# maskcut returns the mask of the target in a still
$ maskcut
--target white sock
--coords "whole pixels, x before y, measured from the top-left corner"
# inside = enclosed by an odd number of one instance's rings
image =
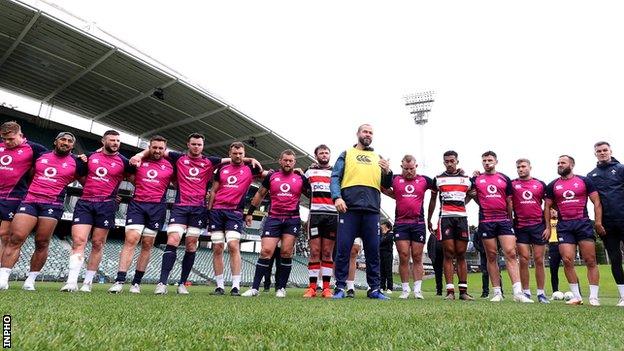
[[[222,274],[215,276],[215,280],[216,280],[217,287],[224,289],[224,278],[223,274]]]
[[[454,284],[450,283],[448,284],[446,284],[446,289],[449,290],[454,290]]]
[[[538,297],[540,295],[545,295],[545,293],[544,289],[537,289],[537,293]]]
[[[6,268],[2,267],[4,268],[0,268],[0,284],[6,285],[8,284],[8,280],[11,272],[11,268]]]
[[[414,291],[417,292],[421,292],[421,290],[422,280],[418,280],[414,282]]]
[[[410,289],[409,282],[403,282],[402,285],[402,291],[404,292],[408,292],[412,291]]]
[[[521,284],[520,282],[515,282],[512,287],[513,293],[515,295],[520,294],[522,293],[522,289]]]
[[[93,280],[94,276],[95,278],[96,271],[87,270],[85,274],[85,277],[83,283],[88,285],[92,284]]]
[[[84,263],[84,258],[82,254],[72,254],[69,259],[69,270],[68,274],[67,283],[77,284],[79,274],[82,267],[83,261]]]
[[[493,287],[494,296],[495,295],[500,295],[502,294],[501,287]]]
[[[240,289],[240,287],[241,275],[233,275],[232,278],[232,288],[236,288]]]
[[[589,297],[592,298],[598,298],[599,286],[597,285],[589,285],[590,293]]]
[[[347,290],[354,290],[354,281],[352,280],[347,280],[346,282],[347,286]]]
[[[35,281],[40,272],[31,272],[33,271],[29,272],[28,276],[25,282],[25,283],[29,282],[28,283],[34,284]]]
[[[624,298],[624,285],[617,285],[618,290],[621,298]]]
[[[579,298],[580,299],[582,298],[579,290],[579,286],[577,282],[576,284],[570,283],[569,285],[570,289],[573,294],[575,298]]]
[[[531,293],[531,290],[529,289],[523,289],[523,293],[529,295],[530,297]]]

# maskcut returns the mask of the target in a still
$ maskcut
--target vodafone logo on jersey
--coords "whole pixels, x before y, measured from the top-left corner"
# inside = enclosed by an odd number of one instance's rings
[[[407,184],[409,185],[406,185],[404,189],[406,193],[411,194],[415,191],[415,187],[411,184]]]
[[[280,185],[280,191],[284,192],[285,193],[289,192],[291,189],[290,185],[286,183],[284,183]]]
[[[534,199],[533,198],[533,193],[527,190],[525,190],[522,194],[523,199],[528,200]]]
[[[57,172],[56,168],[52,167],[47,167],[43,172],[45,176],[49,178],[53,178],[57,173]]]
[[[99,177],[102,178],[106,176],[108,172],[108,170],[104,167],[99,167],[95,170],[95,174]]]
[[[567,200],[571,200],[575,198],[575,194],[574,191],[570,190],[567,190],[563,192],[562,196]]]
[[[11,164],[13,160],[12,156],[10,155],[2,155],[4,156],[0,157],[0,165],[5,166],[7,166]]]
[[[234,185],[237,181],[238,180],[236,176],[233,175],[228,177],[227,178],[226,180],[228,185]]]
[[[158,176],[158,172],[157,171],[152,169],[152,170],[147,171],[146,175],[148,178],[153,180],[154,179]]]
[[[498,190],[496,186],[492,184],[487,186],[487,191],[489,194],[493,194],[497,193]]]
[[[188,172],[191,177],[197,177],[195,176],[199,175],[199,171],[200,172],[198,168],[194,167],[190,167],[192,168],[189,168]]]

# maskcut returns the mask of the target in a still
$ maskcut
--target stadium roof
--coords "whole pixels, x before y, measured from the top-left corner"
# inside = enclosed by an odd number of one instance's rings
[[[267,168],[278,168],[276,158],[283,149],[292,148],[298,155],[298,165],[305,169],[314,160],[310,155],[292,143],[171,69],[139,52],[135,52],[109,40],[105,40],[41,10],[18,1],[0,0],[0,87],[54,106],[91,120],[146,139],[155,133],[169,138],[169,148],[181,150],[186,149],[186,138],[190,133],[198,131],[206,135],[205,153],[226,156],[230,142],[241,141],[246,143],[247,155],[258,159]]]

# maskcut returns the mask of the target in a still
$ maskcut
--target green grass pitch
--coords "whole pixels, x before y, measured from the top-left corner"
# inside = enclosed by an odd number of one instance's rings
[[[0,312],[12,315],[12,348],[19,350],[215,350],[226,349],[249,350],[282,349],[305,350],[340,349],[375,350],[419,349],[464,350],[624,350],[624,308],[615,307],[618,295],[608,266],[601,266],[601,307],[581,306],[567,306],[562,302],[554,302],[549,305],[515,303],[511,301],[509,280],[505,277],[506,301],[496,304],[478,298],[476,302],[444,301],[434,295],[434,283],[431,279],[424,281],[425,300],[399,300],[397,291],[392,296],[392,301],[373,301],[365,298],[365,291],[358,291],[356,299],[335,301],[320,299],[303,300],[303,289],[289,289],[287,299],[276,299],[273,293],[251,298],[208,295],[214,287],[190,286],[191,296],[177,296],[173,287],[166,296],[153,296],[154,286],[144,285],[142,295],[131,295],[125,290],[120,296],[106,293],[109,284],[97,284],[92,294],[59,292],[62,283],[38,283],[36,292],[21,291],[21,282],[11,282],[10,290],[0,292]],[[471,274],[468,288],[477,297],[480,290],[480,274]],[[578,267],[583,295],[588,295],[584,268]],[[560,270],[561,289],[566,292],[568,286]],[[551,292],[547,274],[547,293]]]

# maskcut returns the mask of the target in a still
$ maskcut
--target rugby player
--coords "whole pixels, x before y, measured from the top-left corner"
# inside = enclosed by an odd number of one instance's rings
[[[8,279],[12,269],[19,258],[21,247],[30,233],[35,231],[35,242],[36,248],[31,259],[30,272],[40,272],[47,259],[49,243],[58,222],[61,218],[63,213],[63,203],[67,185],[78,179],[82,179],[86,174],[86,164],[71,153],[76,139],[71,132],[60,132],[56,137],[54,143],[54,150],[43,153],[35,162],[33,180],[24,199],[20,204],[9,228],[10,235],[8,243],[3,252],[0,271],[0,290],[8,290]],[[34,290],[34,278],[32,278],[32,289],[28,290]]]
[[[516,256],[516,239],[511,221],[513,208],[512,199],[513,194],[511,180],[505,175],[496,171],[497,155],[492,151],[487,151],[481,155],[484,172],[472,179],[476,193],[476,199],[479,205],[479,222],[478,233],[481,237],[486,251],[488,263],[488,271],[493,288],[494,296],[490,301],[499,302],[503,300],[498,262],[498,249],[497,240],[501,247],[505,258],[507,270],[512,282],[513,296],[514,301],[526,303],[534,302],[522,293],[522,287],[519,276],[518,263]]]
[[[116,196],[119,185],[130,170],[129,160],[119,153],[120,143],[120,134],[114,130],[107,130],[101,139],[102,145],[101,151],[97,151],[87,156],[87,165],[88,173],[86,178],[82,196],[76,203],[74,209],[71,232],[72,236],[72,252],[69,258],[69,270],[66,284],[62,287],[61,291],[72,292],[78,290],[78,277],[84,261],[84,252],[89,235],[92,231],[92,247],[83,284],[79,291],[86,292],[91,292],[93,279],[99,266],[102,256],[102,252],[109,230],[114,228],[117,208]]]
[[[125,240],[120,256],[118,271],[115,282],[109,289],[109,293],[121,293],[126,279],[127,271],[131,263],[137,243],[141,240],[141,251],[137,261],[134,277],[129,292],[140,294],[140,284],[148,264],[151,251],[157,234],[166,219],[166,197],[167,189],[174,175],[174,166],[163,157],[166,150],[167,140],[161,136],[153,136],[149,143],[149,156],[141,162],[130,179],[134,180],[135,188],[134,198],[129,203],[126,217]]]
[[[3,123],[0,127],[0,136],[3,140],[0,143],[0,259],[4,248],[8,244],[9,234],[9,228],[14,216],[17,211],[18,206],[26,194],[31,180],[31,170],[36,160],[40,155],[48,150],[43,145],[26,140],[21,130],[21,126],[15,121],[10,121]],[[40,272],[30,272],[27,280],[32,283]]]
[[[605,236],[606,232],[602,224],[602,208],[599,195],[593,183],[588,178],[573,174],[575,162],[574,158],[568,155],[563,155],[558,158],[557,170],[560,177],[551,182],[546,189],[546,197],[544,214],[546,223],[550,223],[550,208],[554,205],[558,212],[557,232],[559,244],[559,249],[564,265],[564,272],[574,297],[565,304],[576,305],[582,305],[583,301],[581,296],[574,264],[577,246],[586,265],[590,291],[589,302],[591,306],[599,306],[599,271],[596,260],[594,228],[601,237]],[[586,207],[588,198],[593,202],[595,220],[593,229]],[[549,237],[551,233],[550,225],[544,230],[544,237]]]
[[[516,246],[518,251],[520,276],[523,292],[527,298],[531,298],[531,291],[529,287],[529,262],[532,248],[535,270],[538,302],[545,304],[549,303],[544,291],[545,281],[544,254],[548,238],[544,238],[545,225],[543,211],[543,204],[546,185],[541,181],[531,176],[532,165],[528,159],[517,159],[516,164],[518,178],[512,181],[512,200],[514,216],[514,226],[516,238]]]
[[[230,292],[231,296],[240,296],[241,265],[240,246],[241,233],[244,224],[243,213],[245,201],[245,196],[254,178],[262,174],[262,169],[254,165],[248,165],[244,163],[245,147],[242,142],[233,142],[229,148],[229,156],[232,163],[221,165],[217,170],[215,174],[208,207],[210,223],[209,228],[213,245],[213,264],[217,286],[212,295],[225,295],[223,273],[224,269],[223,258],[223,252],[226,242],[229,250],[232,279],[232,288]]]
[[[330,150],[326,145],[322,144],[314,148],[316,163],[306,170],[305,174],[310,186],[310,213],[308,221],[308,241],[310,252],[308,267],[309,279],[309,286],[303,297],[310,298],[317,296],[318,278],[320,273],[322,281],[322,288],[321,297],[326,298],[331,298],[333,294],[330,288],[330,283],[333,272],[333,252],[336,238],[338,214],[331,198],[330,186],[332,167],[329,162],[331,157]]]
[[[286,297],[286,288],[292,267],[292,259],[296,238],[300,231],[301,223],[299,211],[299,200],[304,191],[310,187],[306,177],[293,171],[296,160],[294,152],[288,149],[282,152],[279,160],[280,170],[268,173],[252,200],[245,218],[246,223],[249,227],[252,223],[254,212],[268,193],[270,197],[270,208],[261,233],[261,252],[257,262],[253,283],[251,289],[245,292],[244,297],[258,296],[261,279],[265,276],[269,266],[269,262],[278,243],[281,242],[280,251],[279,274],[276,278],[276,297],[281,298]]]
[[[399,272],[402,284],[402,293],[398,298],[407,299],[411,292],[409,284],[410,257],[413,263],[412,270],[414,282],[413,294],[416,299],[424,299],[421,289],[424,272],[422,258],[426,235],[423,206],[424,196],[427,190],[433,189],[434,184],[431,178],[416,173],[418,165],[413,155],[405,155],[401,162],[402,174],[393,176],[392,187],[383,192],[396,200],[395,215],[395,224],[394,228],[396,248],[399,255]]]
[[[441,242],[443,247],[443,268],[446,284],[446,300],[455,300],[455,290],[453,277],[455,272],[454,261],[456,261],[456,268],[458,277],[459,299],[469,301],[473,300],[472,296],[468,294],[467,275],[467,265],[465,255],[469,239],[466,205],[471,198],[469,194],[473,184],[470,179],[458,166],[459,162],[458,155],[455,151],[450,150],[443,153],[443,163],[446,170],[433,179],[433,187],[428,208],[427,224],[429,231],[433,233],[432,217],[435,209],[438,195],[440,199],[440,209],[437,230],[437,240]]]

